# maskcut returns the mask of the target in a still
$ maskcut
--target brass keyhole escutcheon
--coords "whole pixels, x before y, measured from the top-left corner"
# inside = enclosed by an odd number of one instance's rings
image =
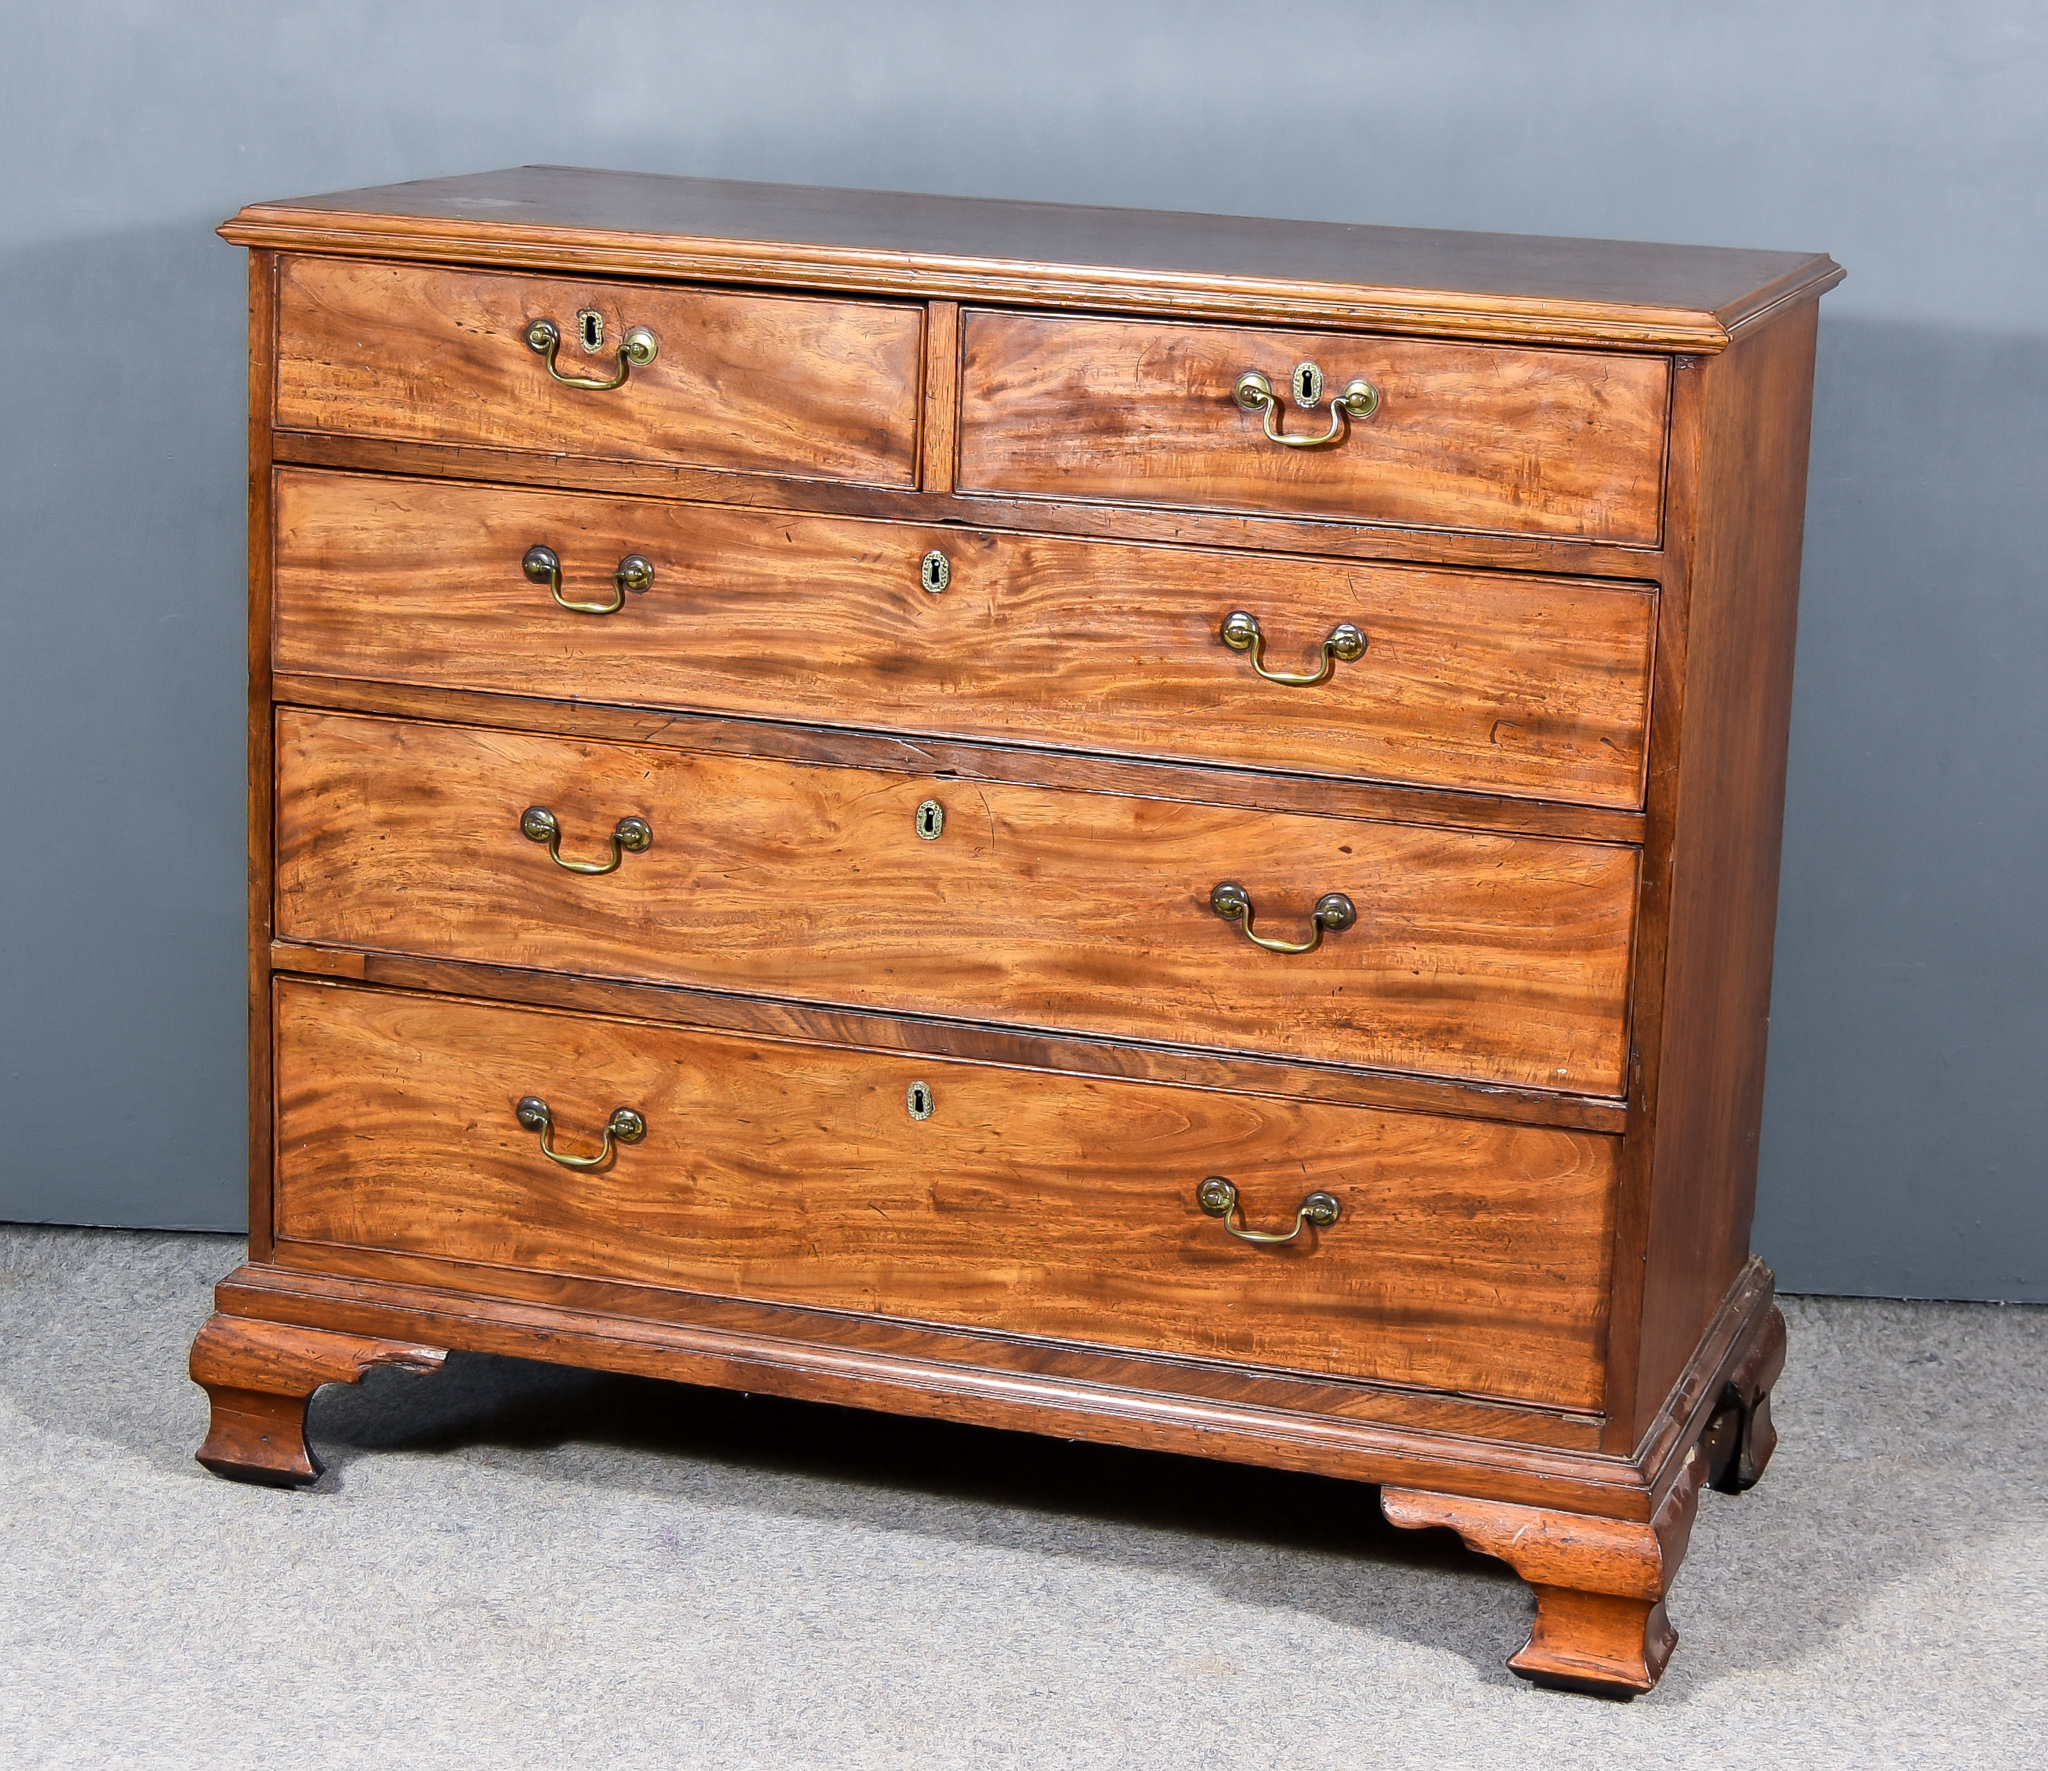
[[[921,561],[919,574],[921,587],[928,593],[935,595],[944,593],[950,584],[951,572],[950,563],[946,555],[941,551],[935,549],[926,553]]]
[[[926,841],[936,841],[943,832],[945,817],[944,808],[934,799],[926,799],[917,806],[914,821],[914,827],[919,838]]]
[[[1312,410],[1320,404],[1325,384],[1324,373],[1314,361],[1303,361],[1296,366],[1291,375],[1292,396],[1296,404],[1304,410]]]
[[[604,337],[604,320],[602,314],[593,308],[577,311],[576,317],[578,341],[584,352],[593,354],[602,348]]]
[[[906,1092],[906,1106],[910,1117],[915,1121],[925,1121],[931,1118],[934,1110],[935,1098],[930,1085],[922,1081],[915,1081],[910,1084]]]

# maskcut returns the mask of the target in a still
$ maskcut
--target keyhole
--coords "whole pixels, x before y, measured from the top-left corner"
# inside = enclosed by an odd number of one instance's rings
[[[915,827],[917,835],[923,840],[932,841],[939,837],[944,828],[944,810],[936,800],[926,798],[917,808],[915,816]]]
[[[920,581],[924,590],[934,595],[942,593],[947,589],[950,582],[950,564],[945,553],[933,549],[923,557],[920,567]]]
[[[1311,362],[1304,362],[1296,366],[1293,375],[1293,393],[1297,404],[1305,409],[1311,409],[1319,403],[1323,389],[1324,378],[1319,366]]]
[[[933,1092],[928,1084],[918,1080],[909,1086],[906,1096],[907,1110],[914,1121],[926,1121],[932,1116],[934,1105]]]
[[[586,352],[595,352],[602,345],[604,326],[603,317],[597,310],[580,310],[577,316],[581,344]]]

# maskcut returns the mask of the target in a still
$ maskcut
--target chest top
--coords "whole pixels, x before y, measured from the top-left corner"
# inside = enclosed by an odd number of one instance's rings
[[[813,287],[872,294],[1368,327],[1375,331],[1709,354],[1780,305],[1817,296],[1844,274],[1827,255],[1363,226],[873,192],[533,166],[249,206],[220,231],[234,243],[298,251],[517,264],[523,268]]]

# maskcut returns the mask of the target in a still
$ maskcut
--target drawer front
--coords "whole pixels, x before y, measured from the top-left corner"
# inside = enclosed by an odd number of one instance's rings
[[[1632,848],[811,765],[287,709],[278,721],[277,931],[292,939],[1252,1052],[1605,1095],[1621,1092],[1626,978],[1638,861]],[[1244,886],[1261,936],[1301,941],[1324,894],[1348,894],[1358,919],[1308,953],[1262,952],[1210,908],[1214,886]],[[562,861],[622,864],[603,877],[572,874],[522,832],[522,814],[537,806],[554,816]],[[624,818],[645,820],[650,846],[626,853],[612,839]],[[926,800],[944,814],[934,840],[919,834]]]
[[[284,1260],[316,1262],[323,1243],[1367,1379],[1381,1379],[1583,1409],[1599,1403],[1617,1141],[1603,1136],[884,1055],[342,986],[281,981],[277,991],[277,1224]],[[1240,1243],[1195,1202],[1198,1185],[1217,1173],[1235,1183],[1250,1228],[1284,1228],[1311,1190],[1336,1195],[1340,1217],[1283,1248]],[[527,1096],[546,1102],[554,1147],[588,1157],[616,1107],[634,1108],[646,1129],[591,1172],[556,1167],[514,1109]],[[921,1083],[930,1116],[913,1119],[907,1097]],[[490,1288],[474,1271],[451,1282]]]
[[[719,292],[672,286],[574,281],[420,265],[289,257],[280,269],[276,423],[288,429],[670,463],[907,488],[914,484],[922,347],[922,310],[914,306]],[[657,354],[616,387],[600,392],[561,384],[528,343],[529,326],[545,318],[562,336],[555,363],[562,374],[601,380],[618,372],[618,343],[634,327],[653,333]],[[577,316],[584,309],[602,316],[603,344],[595,354],[582,349]]]
[[[1665,358],[1406,340],[1375,336],[973,312],[964,316],[959,485],[963,491],[1252,512],[1649,545],[1659,538],[1669,368]],[[1349,421],[1329,447],[1296,449],[1267,439],[1268,416],[1281,435],[1323,435],[1333,424],[1329,401],[1358,377],[1380,396],[1372,415]],[[1304,361],[1320,366],[1327,387],[1317,411],[1302,411],[1288,393],[1293,370]],[[1280,404],[1259,414],[1240,407],[1233,392],[1247,369],[1265,374]]]
[[[835,723],[1494,791],[1623,808],[1642,803],[1653,594],[1647,588],[1011,535],[292,469],[277,475],[275,663],[279,669],[606,702],[777,717],[828,717]],[[1226,617],[1240,608],[1255,617],[1266,670],[1328,677],[1308,687],[1272,684],[1221,637]],[[559,607],[552,582],[522,569],[535,546],[556,556],[566,601],[622,605],[604,617]],[[1324,639],[1346,621],[1364,635],[1364,656],[1325,664]],[[619,563],[636,555],[654,569],[644,595],[617,589]],[[935,548],[947,558],[946,589],[924,589],[920,563]]]

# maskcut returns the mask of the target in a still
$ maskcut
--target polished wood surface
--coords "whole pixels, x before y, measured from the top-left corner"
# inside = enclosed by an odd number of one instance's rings
[[[618,457],[909,488],[916,482],[923,310],[913,306],[590,282],[342,259],[291,258],[284,261],[278,303],[275,418],[280,428],[507,448],[552,455]],[[599,392],[560,385],[525,340],[528,324],[550,318],[563,335],[558,361],[564,373],[600,379],[615,371],[618,341],[638,325],[656,334],[659,354],[618,388]],[[577,312],[587,307],[603,314],[606,343],[590,356],[575,341]]]
[[[216,1314],[200,1330],[189,1356],[189,1375],[207,1391],[211,1408],[209,1432],[195,1458],[218,1475],[268,1486],[300,1487],[317,1480],[323,1469],[304,1439],[305,1413],[313,1391],[326,1383],[357,1383],[373,1365],[391,1365],[414,1372],[436,1371],[446,1358],[446,1349]]]
[[[1634,1504],[1634,1466],[1597,1456],[1599,1419],[1593,1412],[1349,1378],[801,1306],[747,1301],[661,1287],[284,1237],[276,1244],[278,1281],[298,1293],[386,1301],[394,1294],[438,1298],[440,1307],[461,1315],[503,1308],[498,1323],[541,1324],[544,1336],[574,1321],[586,1332],[599,1320],[644,1342],[642,1371],[688,1382],[725,1382],[730,1368],[707,1374],[699,1359],[711,1343],[752,1358],[781,1343],[775,1364],[783,1382],[743,1383],[736,1386],[823,1399],[834,1384],[886,1383],[909,1363],[926,1373],[942,1369],[953,1387],[1005,1410],[1002,1422],[983,1414],[982,1422],[1033,1431],[1032,1398],[1041,1383],[1093,1391],[1104,1405],[1135,1389],[1151,1398],[1150,1417],[1184,1428],[1223,1410],[1246,1409],[1280,1420],[1298,1445],[1314,1439],[1328,1451],[1388,1432],[1407,1453],[1447,1459],[1472,1456],[1498,1469],[1520,1448],[1569,1453],[1568,1479],[1588,1485],[1594,1504]],[[521,1355],[579,1362],[566,1351],[527,1353]],[[942,1407],[906,1410],[958,1419]],[[862,1406],[861,1397],[842,1392],[837,1399]]]
[[[1628,848],[1179,805],[1126,797],[939,780],[287,710],[278,736],[277,925],[281,937],[1195,1045],[1597,1094],[1619,1093],[1637,856]],[[1267,936],[1300,941],[1323,893],[1348,893],[1359,919],[1308,954],[1263,953],[1209,907],[1213,886],[1242,882]],[[652,825],[653,845],[601,879],[568,873],[519,831],[522,810],[537,804],[556,814],[569,859],[604,860],[615,823],[633,815]],[[928,797],[945,808],[944,834],[921,841],[914,820]]]
[[[1589,1450],[1587,1436],[1570,1436],[1589,1416],[1434,1393],[869,1317],[497,1269],[508,1282],[496,1291],[464,1290],[447,1263],[321,1244],[317,1272],[298,1244],[280,1247],[290,1264],[245,1265],[216,1288],[216,1309],[236,1319],[293,1324],[1018,1430],[1237,1461],[1616,1519],[1650,1521],[1685,1470],[1699,1434],[1675,1416],[1650,1435],[1670,1450],[1620,1458]],[[1772,1305],[1769,1275],[1733,1321],[1733,1338],[1700,1352],[1684,1388],[1712,1395],[1753,1345]]]
[[[1654,546],[1659,536],[1669,365],[1665,359],[1130,320],[1086,320],[975,310],[963,314],[959,489],[1066,499],[1324,516],[1422,527],[1501,531]],[[1285,394],[1294,365],[1310,359],[1324,369],[1330,399],[1357,377],[1379,392],[1379,408],[1327,448],[1289,449],[1266,436],[1263,417],[1237,405],[1232,392],[1243,371],[1263,371],[1286,408],[1282,434],[1321,435],[1331,427],[1329,404],[1304,413]]]
[[[1816,297],[1842,274],[1828,259],[984,204],[533,170],[253,208],[223,229],[251,254],[252,1263],[221,1286],[209,1347],[214,1463],[257,1480],[304,1480],[303,1398],[349,1347],[475,1350],[1307,1470],[1380,1485],[1404,1523],[1450,1525],[1537,1589],[1525,1677],[1622,1695],[1653,1684],[1674,1639],[1662,1608],[1701,1486],[1746,1488],[1768,1462],[1783,1337],[1768,1270],[1748,1250]],[[1244,367],[1283,381],[1300,359],[1378,383],[1385,403],[1328,450],[1281,451],[1229,397]],[[558,389],[522,339],[531,299],[657,330],[661,355],[613,393]],[[1177,1159],[1234,1173],[1253,1225],[1285,1225],[1311,1171],[1348,1202],[1338,1222],[1289,1249],[1241,1247],[1197,1207]],[[656,585],[611,617],[560,612],[517,569],[536,522],[588,592],[631,550],[657,560]],[[653,1128],[590,1175],[549,1166],[511,1103],[543,1087],[572,1149],[609,1114],[624,1076]],[[1306,666],[1337,619],[1367,629],[1367,654],[1312,690],[1260,684],[1216,631],[1233,607],[1258,616],[1276,667]],[[1213,882],[1246,885],[1267,935],[1296,936],[1323,891],[1350,891],[1362,916],[1311,956],[1262,954],[1206,908]],[[599,858],[621,814],[650,817],[654,844],[611,876],[572,878],[516,830],[533,803],[555,810],[569,857]],[[935,546],[955,569],[941,598],[908,577]],[[916,839],[911,812],[927,796],[949,814],[937,843]],[[930,1122],[902,1106],[911,1080],[935,1089]],[[559,1084],[507,1072],[567,1057]]]
[[[1843,274],[1827,255],[1469,233],[774,185],[547,166],[529,167],[248,206],[219,231],[238,244],[314,252],[343,252],[999,302],[1333,323],[1396,332],[1713,353],[1790,301],[1812,301]]]
[[[1653,597],[1649,587],[1533,576],[1510,577],[1095,542],[415,480],[281,469],[276,480],[275,668],[634,706],[825,718],[854,725],[1399,781],[1627,808],[1641,804]],[[1311,689],[1268,684],[1219,637],[1225,617],[1239,607],[1258,617],[1271,670],[1313,673],[1325,635],[1346,620],[1366,634],[1366,654]],[[534,544],[561,558],[569,600],[607,602],[619,560],[638,554],[654,567],[653,586],[604,618],[564,610],[520,569]],[[920,560],[936,549],[948,559],[951,585],[939,595],[920,587]]]
[[[956,467],[958,428],[959,305],[948,301],[930,301],[926,307],[924,372],[919,489],[926,494],[947,494],[952,491]]]
[[[275,461],[310,467],[713,503],[784,512],[872,517],[920,525],[943,524],[1125,541],[1301,554],[1365,562],[1674,583],[1683,575],[1671,549],[1474,531],[1406,529],[1333,518],[1103,504],[1053,498],[920,491],[695,467],[683,462],[558,457],[517,449],[282,431],[270,439]]]
[[[1205,1052],[1134,1041],[1053,1035],[941,1018],[837,1008],[708,990],[588,977],[345,947],[276,942],[269,953],[276,972],[467,995],[780,1039],[822,1042],[873,1052],[921,1052],[1066,1074],[1138,1080],[1332,1103],[1481,1118],[1575,1130],[1621,1132],[1627,1125],[1627,1107],[1612,1099],[1236,1054]]]
[[[1385,1487],[1380,1500],[1387,1520],[1402,1527],[1449,1526],[1475,1551],[1505,1560],[1532,1587],[1538,1610],[1525,1646],[1505,1662],[1517,1675],[1541,1685],[1625,1699],[1649,1690],[1659,1681],[1677,1641],[1663,1602],[1687,1548],[1706,1467],[1704,1460],[1690,1452],[1653,1519],[1646,1524],[1495,1501]]]
[[[322,984],[284,982],[278,998],[279,1236],[712,1293],[1580,1407],[1598,1398],[1615,1144],[1599,1136],[1346,1108],[788,1044],[773,1050],[730,1036]],[[1284,1229],[1311,1190],[1336,1194],[1342,1217],[1282,1249],[1239,1242],[1195,1203],[1197,1184],[1213,1173],[1235,1181],[1251,1227]],[[528,1094],[548,1101],[557,1146],[588,1155],[615,1106],[642,1113],[647,1133],[589,1173],[556,1167],[512,1110]],[[929,1118],[913,1118],[908,1093],[928,1090]]]
[[[1037,747],[650,708],[638,708],[297,672],[277,672],[272,679],[277,703],[655,746],[680,752],[755,757],[936,776],[963,782],[993,782],[1116,793],[1194,804],[1378,820],[1452,830],[1496,831],[1613,844],[1641,844],[1647,819],[1635,811],[1235,767],[1222,768],[1162,759],[1045,750]]]
[[[246,655],[246,990],[248,1073],[247,1181],[249,1258],[261,1262],[271,1256],[272,1143],[270,950],[274,899],[274,722],[272,670],[274,479],[271,450],[277,258],[272,252],[254,251],[247,265],[250,343],[247,397],[248,476],[248,625]]]
[[[1635,1393],[1614,1410],[1639,1422],[1652,1418],[1749,1252],[1768,1033],[1817,310],[1807,306],[1700,368],[1700,418],[1690,445],[1698,510],[1684,598],[1683,697],[1669,812],[1668,911],[1661,915],[1661,979],[1655,1014],[1641,1026],[1645,1155],[1641,1319]]]

